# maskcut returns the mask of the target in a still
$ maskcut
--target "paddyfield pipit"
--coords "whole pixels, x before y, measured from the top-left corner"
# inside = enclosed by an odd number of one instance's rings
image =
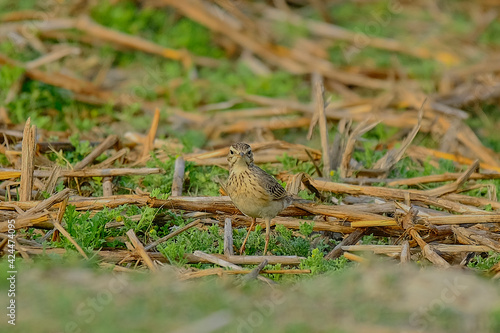
[[[226,190],[235,206],[244,214],[252,218],[252,223],[240,250],[240,254],[244,252],[245,245],[251,231],[256,222],[256,218],[264,218],[266,226],[266,240],[264,250],[264,255],[266,254],[269,241],[271,219],[284,209],[291,204],[292,200],[283,187],[278,183],[276,179],[254,164],[253,155],[251,148],[247,143],[235,143],[230,147],[227,159],[230,167],[230,174],[226,186]]]

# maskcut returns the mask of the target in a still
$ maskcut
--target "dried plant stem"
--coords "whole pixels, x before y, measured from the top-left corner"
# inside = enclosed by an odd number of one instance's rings
[[[178,157],[175,161],[174,173],[172,185],[171,195],[174,196],[180,196],[182,195],[184,180],[185,166],[185,162],[182,156]]]
[[[159,168],[117,168],[107,169],[87,168],[82,170],[61,170],[58,177],[70,177],[75,178],[82,177],[80,178],[89,177],[110,177],[130,175],[141,175],[158,174],[163,172],[163,170]],[[0,180],[14,178],[18,177],[22,174],[20,170],[0,170]],[[34,176],[40,178],[48,178],[52,176],[53,171],[39,170],[34,170]]]
[[[88,260],[89,259],[87,255],[80,246],[73,238],[65,229],[60,223],[62,220],[65,211],[67,206],[68,198],[67,198],[62,201],[60,206],[59,209],[58,216],[56,221],[53,221],[54,225],[55,228],[62,234],[74,245],[77,250],[84,258]]]
[[[233,235],[232,222],[230,218],[225,218],[224,227],[224,255],[229,256],[234,255],[233,242]]]
[[[335,259],[341,256],[344,251],[343,248],[345,246],[356,244],[362,237],[367,229],[356,229],[356,230],[345,238],[331,251],[325,257],[325,259]]]
[[[158,268],[146,251],[143,246],[139,239],[137,237],[133,229],[130,229],[126,234],[137,252],[151,271],[156,272],[158,271]]]
[[[373,181],[377,182],[386,181],[386,185],[390,187],[394,187],[404,185],[410,186],[414,186],[420,184],[434,183],[437,182],[454,181],[461,177],[464,173],[444,173],[446,174],[424,176],[404,179],[399,179],[393,180],[387,179],[385,180],[377,179]],[[472,173],[469,178],[470,180],[491,179],[500,179],[500,173]],[[362,181],[362,179],[359,180]]]
[[[107,197],[108,196],[112,196],[113,194],[113,190],[112,177],[104,177],[102,185],[103,189],[103,196]]]
[[[114,135],[110,135],[89,154],[81,161],[77,163],[74,167],[74,170],[81,170],[90,164],[98,157],[108,149],[114,145],[118,140],[118,136]]]
[[[238,265],[257,265],[265,259],[267,259],[270,265],[282,264],[283,265],[299,265],[303,257],[293,256],[227,256],[216,254],[212,254],[212,255]],[[93,253],[102,260],[107,262],[116,263],[121,261],[126,262],[133,262],[141,259],[142,257],[137,253],[132,253],[126,250],[101,250]],[[67,251],[61,248],[45,248],[25,246],[24,249],[29,255],[43,255],[47,254],[64,255]],[[205,263],[210,262],[192,254],[188,253],[183,256],[190,263]],[[148,254],[153,260],[165,263],[168,263],[168,259],[162,254],[158,252],[148,252]]]
[[[449,200],[428,196],[424,192],[416,190],[404,190],[380,187],[376,187],[352,185],[316,180],[309,180],[310,184],[319,190],[335,192],[336,193],[344,193],[354,195],[368,195],[393,200],[404,200],[407,195],[411,201],[419,201],[451,211],[459,213],[484,213],[484,211],[476,208],[468,206]]]
[[[203,259],[218,265],[236,270],[239,271],[244,269],[241,267],[223,259],[214,256],[203,252],[201,251],[196,251],[195,250],[194,255],[199,257]],[[257,276],[258,279],[265,282],[269,284],[274,284],[275,282],[267,278],[261,276]],[[265,258],[264,261],[268,261]]]
[[[34,161],[36,145],[36,127],[31,125],[31,120],[29,117],[25,125],[23,134],[22,149],[21,174],[20,190],[20,195],[19,199],[22,201],[30,201],[32,197],[33,176],[34,168]]]
[[[358,262],[363,263],[367,262],[368,261],[364,258],[354,254],[348,252],[344,252],[343,255],[346,259],[350,259],[349,260]]]
[[[423,240],[416,230],[412,229],[411,228],[409,232],[411,236],[416,242],[417,242],[421,249],[424,256],[430,261],[437,266],[443,268],[449,268],[450,264],[446,261],[434,251],[434,249]]]
[[[213,275],[235,275],[248,274],[252,272],[252,270],[226,270],[222,268],[213,268],[209,269],[205,269],[194,272],[190,272],[182,274],[179,278],[180,280],[184,280],[203,277]],[[279,270],[261,270],[259,274],[310,274],[312,270],[306,269],[283,269]]]

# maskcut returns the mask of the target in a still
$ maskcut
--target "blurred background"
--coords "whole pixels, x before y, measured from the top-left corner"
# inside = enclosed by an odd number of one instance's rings
[[[158,107],[161,113],[158,138],[168,138],[166,147],[190,151],[196,147],[219,147],[238,140],[261,141],[276,139],[304,142],[314,109],[314,77],[322,82],[325,90],[327,120],[333,125],[341,119],[361,120],[371,118],[383,121],[380,130],[394,135],[390,128],[411,128],[416,123],[416,112],[426,99],[422,132],[431,133],[429,145],[475,158],[463,140],[441,142],[446,133],[470,126],[488,148],[499,151],[498,117],[500,32],[499,3],[493,0],[474,1],[326,1],[304,0],[244,1],[160,0],[138,1],[13,1],[3,0],[0,4],[0,64],[11,64],[1,67],[0,99],[2,103],[0,120],[5,128],[14,128],[30,116],[47,138],[52,135],[61,140],[70,133],[80,133],[85,137],[101,137],[109,133],[144,132],[149,128],[154,110]],[[311,145],[319,147],[319,141],[313,138]]]

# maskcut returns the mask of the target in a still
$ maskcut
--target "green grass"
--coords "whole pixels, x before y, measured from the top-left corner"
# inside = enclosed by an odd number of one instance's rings
[[[67,231],[78,244],[89,254],[104,247],[108,248],[125,249],[125,244],[116,237],[125,237],[126,230],[133,229],[146,243],[151,242],[167,235],[176,229],[184,226],[192,221],[170,211],[166,209],[160,209],[127,205],[112,209],[105,208],[92,216],[87,212],[77,212],[74,206],[69,205],[63,219]],[[335,270],[345,267],[347,261],[343,258],[333,261],[325,260],[324,256],[331,248],[332,244],[319,243],[313,250],[310,243],[314,237],[313,229],[314,223],[301,223],[298,233],[303,236],[294,235],[292,231],[278,224],[271,236],[269,250],[276,255],[296,255],[306,257],[300,267],[311,269],[313,274],[321,273],[330,270]],[[183,255],[198,250],[210,253],[223,253],[223,230],[215,224],[202,229],[192,228],[169,240],[159,245],[158,249],[171,263],[181,266],[186,264]],[[265,242],[261,226],[257,226],[251,233],[246,245],[246,255],[260,255]],[[59,240],[48,242],[44,245],[66,248],[71,251],[75,251],[74,245],[63,236]],[[233,229],[233,236],[235,249],[240,247],[246,235],[246,229]],[[106,224],[111,222],[122,222],[125,226],[116,228],[105,228]],[[24,236],[39,239],[40,235],[29,232]],[[140,220],[131,220],[132,215],[141,215]],[[207,268],[213,265],[202,265]],[[107,241],[111,237],[116,240]],[[153,195],[160,193],[156,191]]]
[[[500,254],[496,252],[492,251],[491,251],[486,255],[477,255],[469,262],[468,267],[477,269],[485,272],[489,270],[496,264],[500,261]]]
[[[488,46],[499,46],[500,44],[500,22],[497,21],[499,20],[493,20],[483,32],[480,36],[479,38],[479,42],[483,45]]]

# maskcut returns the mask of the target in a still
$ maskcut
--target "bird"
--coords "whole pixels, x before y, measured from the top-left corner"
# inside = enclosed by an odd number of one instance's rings
[[[254,164],[253,152],[247,143],[239,142],[230,146],[227,158],[230,169],[229,177],[226,183],[226,191],[234,205],[244,214],[252,218],[252,222],[249,230],[240,249],[240,254],[244,253],[245,245],[250,233],[256,222],[256,218],[263,218],[265,221],[266,229],[264,255],[266,254],[269,242],[271,220],[284,209],[291,204],[292,198],[275,178]]]

